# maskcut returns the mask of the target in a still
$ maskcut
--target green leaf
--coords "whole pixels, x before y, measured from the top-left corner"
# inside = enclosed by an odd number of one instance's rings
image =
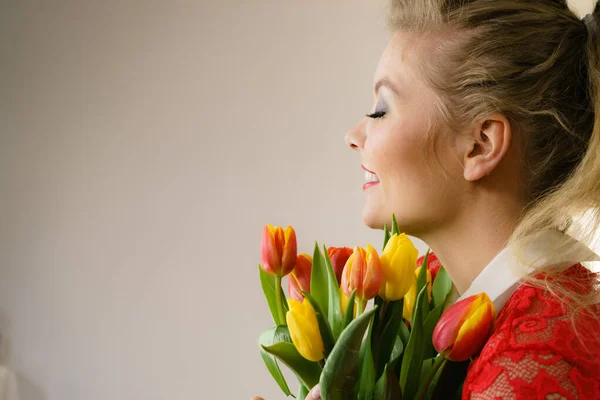
[[[423,360],[420,377],[419,382],[422,384],[426,381],[432,371],[433,366],[435,358],[426,358],[428,359]]]
[[[365,312],[352,321],[347,328],[343,330],[326,363],[320,378],[321,397],[325,400],[342,400],[354,398],[354,390],[358,376],[358,360],[359,352],[363,337],[372,316],[378,310],[376,305],[373,308]]]
[[[384,240],[382,252],[384,250],[391,236],[389,231],[387,225],[384,225]]]
[[[360,373],[359,378],[359,387],[358,400],[373,400],[373,393],[376,380],[376,374],[371,345],[372,339],[373,321],[372,319],[367,337],[363,342],[360,349],[359,358]],[[377,314],[373,317],[376,319]]]
[[[428,392],[429,396],[428,397],[432,399],[452,399],[456,398],[460,399],[460,396],[455,397],[455,393],[460,395],[463,382],[465,381],[470,361],[468,360],[461,362],[455,362],[447,360],[445,364],[438,372],[430,385]]]
[[[275,356],[291,369],[296,375],[300,381],[301,384],[307,387],[312,387],[318,383],[321,372],[321,368],[318,363],[307,360],[303,357],[300,354],[292,343],[280,342],[269,346],[262,346],[263,349],[269,353]]]
[[[443,266],[441,266],[437,274],[433,284],[432,293],[434,308],[436,308],[444,303],[452,288],[452,282],[447,272]]]
[[[341,333],[343,326],[343,321],[341,313],[341,308],[339,288],[331,260],[327,251],[327,249],[324,245],[324,250],[326,269],[328,277],[328,312],[329,322],[332,329],[334,337],[337,339]]]
[[[425,286],[427,285],[427,269],[425,266],[427,265],[429,254],[429,249],[425,255],[423,263],[418,276],[417,279],[417,285],[416,287],[417,293]]]
[[[382,375],[379,379],[375,386],[374,398],[378,400],[402,400],[402,394],[398,379],[391,368],[386,365]]]
[[[299,400],[305,400],[309,392],[309,389],[304,386],[305,385],[300,384],[296,398]]]
[[[395,214],[393,214],[392,219],[392,230],[391,234],[393,235],[396,234],[400,235],[400,233],[398,225],[396,219]]]
[[[386,308],[380,335],[376,340],[377,342],[374,352],[374,356],[377,376],[380,376],[386,364],[391,360],[391,356],[397,340],[400,330],[400,325],[404,323],[402,318],[403,312],[403,299],[399,299],[401,300],[389,302]]]
[[[422,263],[421,266],[422,267],[426,267],[428,263],[429,253],[430,255],[431,248],[427,248],[429,249],[427,250]]]
[[[327,358],[334,346],[335,342],[331,328],[327,319],[318,303],[310,293],[303,291],[301,292],[308,300],[311,304],[315,310],[320,333],[323,341],[324,349],[324,354]]]
[[[419,381],[423,360],[424,341],[423,332],[423,308],[428,307],[426,287],[423,287],[419,293],[416,299],[411,333],[404,354],[400,374],[400,385],[402,389],[403,396],[408,399],[412,399],[416,393],[419,387]]]
[[[351,323],[354,317],[355,298],[356,290],[357,289],[355,289],[349,298],[348,304],[344,318],[343,322],[342,331]]]
[[[399,336],[402,341],[402,342],[405,348],[406,347],[408,343],[410,335],[410,332],[406,324],[403,319],[403,323],[400,326]]]
[[[400,337],[398,336],[397,335],[395,342],[394,347],[391,354],[391,360],[393,360],[402,355],[404,351],[404,345]]]
[[[262,289],[266,299],[275,324],[278,325],[286,325],[286,320],[281,321],[279,317],[275,293],[276,277],[269,274],[264,271],[259,264],[259,272]],[[278,290],[282,290],[280,287]],[[285,296],[281,297],[285,299]],[[287,304],[284,306],[287,307]]]
[[[424,356],[427,357],[429,356],[434,357],[439,353],[435,349],[432,342],[432,338],[433,332],[438,321],[443,313],[444,304],[443,302],[429,313],[423,325],[423,336],[425,341],[424,346]]]
[[[275,357],[264,350],[262,346],[270,346],[279,342],[291,342],[291,338],[287,326],[279,326],[265,330],[259,337],[259,341],[261,356],[264,362],[272,376],[286,396],[289,396],[291,393],[286,381],[278,365]]]
[[[321,253],[318,243],[315,243],[315,246],[313,254],[310,289],[311,294],[320,305],[326,316],[328,316],[329,306],[329,287],[327,267],[324,259]]]
[[[424,288],[428,287],[427,280],[427,268],[421,268],[419,274],[417,278],[416,291],[418,293]],[[422,321],[425,321],[428,315],[430,310],[429,299],[429,295],[427,292],[425,296],[426,302],[426,306],[421,307],[422,317]],[[424,258],[424,265],[426,265],[428,259],[429,253],[429,249]],[[414,320],[414,314],[413,317]]]

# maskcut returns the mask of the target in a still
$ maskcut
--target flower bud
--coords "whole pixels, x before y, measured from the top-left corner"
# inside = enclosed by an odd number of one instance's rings
[[[295,266],[297,254],[297,245],[295,232],[293,228],[288,226],[284,232],[283,227],[274,227],[269,224],[264,227],[262,236],[261,249],[261,257],[262,267],[264,271],[272,275],[282,277],[290,273]]]
[[[318,361],[324,358],[324,345],[320,333],[316,313],[308,299],[304,298],[302,302],[297,301],[293,299],[288,299],[289,310],[286,315],[286,321],[293,344],[301,355],[308,360],[313,361]]]
[[[430,252],[428,256],[427,268],[430,272],[431,273],[432,283],[434,282],[437,274],[441,265],[441,264],[435,253],[431,252]],[[424,259],[425,255],[423,256],[422,256],[417,260],[416,265],[418,267],[422,266]]]
[[[464,361],[476,355],[482,348],[490,336],[494,326],[495,310],[492,302],[486,293],[481,293],[477,295],[471,296],[452,305],[441,316],[433,332],[432,340],[435,348],[442,356],[453,361]]]
[[[310,283],[312,267],[312,258],[307,254],[301,254],[297,256],[295,267],[288,276],[288,290],[291,298],[298,301],[302,302],[304,298],[301,292],[303,291],[310,292]]]
[[[353,252],[352,248],[344,247],[329,247],[327,250],[329,257],[330,257],[334,273],[335,273],[338,284],[338,286],[341,282],[341,278],[344,267],[346,262]]]
[[[350,296],[355,289],[356,291],[355,298],[361,300],[368,300],[374,298],[380,290],[382,275],[380,260],[376,251],[371,245],[367,245],[366,250],[360,247],[355,247],[353,253],[348,259],[343,270],[341,282],[341,287],[346,296]]]
[[[395,234],[389,239],[381,256],[381,263],[383,278],[381,288],[378,294],[386,301],[394,301],[403,298],[410,288],[415,280],[414,274],[416,259],[417,261],[418,251],[406,234],[403,233],[399,235]]]

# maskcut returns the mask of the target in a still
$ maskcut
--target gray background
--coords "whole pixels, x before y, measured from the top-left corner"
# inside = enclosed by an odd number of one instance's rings
[[[387,1],[114,1],[0,1],[0,333],[4,338],[4,361],[17,375],[21,400],[194,399],[243,399],[259,393],[270,400],[283,398],[261,361],[256,342],[259,333],[272,325],[256,274],[261,230],[265,223],[295,226],[300,250],[311,253],[314,240],[330,245],[381,245],[382,233],[362,226],[363,176],[359,157],[345,146],[343,136],[372,106],[372,78],[388,36],[384,23]],[[416,241],[421,252],[426,244]]]

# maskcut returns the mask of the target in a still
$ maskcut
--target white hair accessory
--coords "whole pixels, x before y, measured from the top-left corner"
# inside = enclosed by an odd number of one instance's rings
[[[585,15],[585,16],[582,20],[583,22],[589,29],[594,35],[597,35],[598,30],[597,23],[595,19],[591,13],[589,13]]]

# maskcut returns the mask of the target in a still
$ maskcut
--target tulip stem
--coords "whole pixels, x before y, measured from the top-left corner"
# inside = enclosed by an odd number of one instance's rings
[[[447,359],[440,355],[435,360],[430,373],[427,379],[419,389],[415,398],[419,400],[424,399],[428,389],[433,379],[439,370],[439,369],[443,367],[447,361]]]
[[[283,308],[281,293],[281,285],[282,277],[278,276],[276,276],[275,289],[275,297],[277,305],[277,311],[282,325],[286,325],[286,320]]]
[[[363,299],[357,299],[356,302],[357,309],[357,313],[356,315],[357,317],[361,315],[364,311],[366,304],[367,301]]]

